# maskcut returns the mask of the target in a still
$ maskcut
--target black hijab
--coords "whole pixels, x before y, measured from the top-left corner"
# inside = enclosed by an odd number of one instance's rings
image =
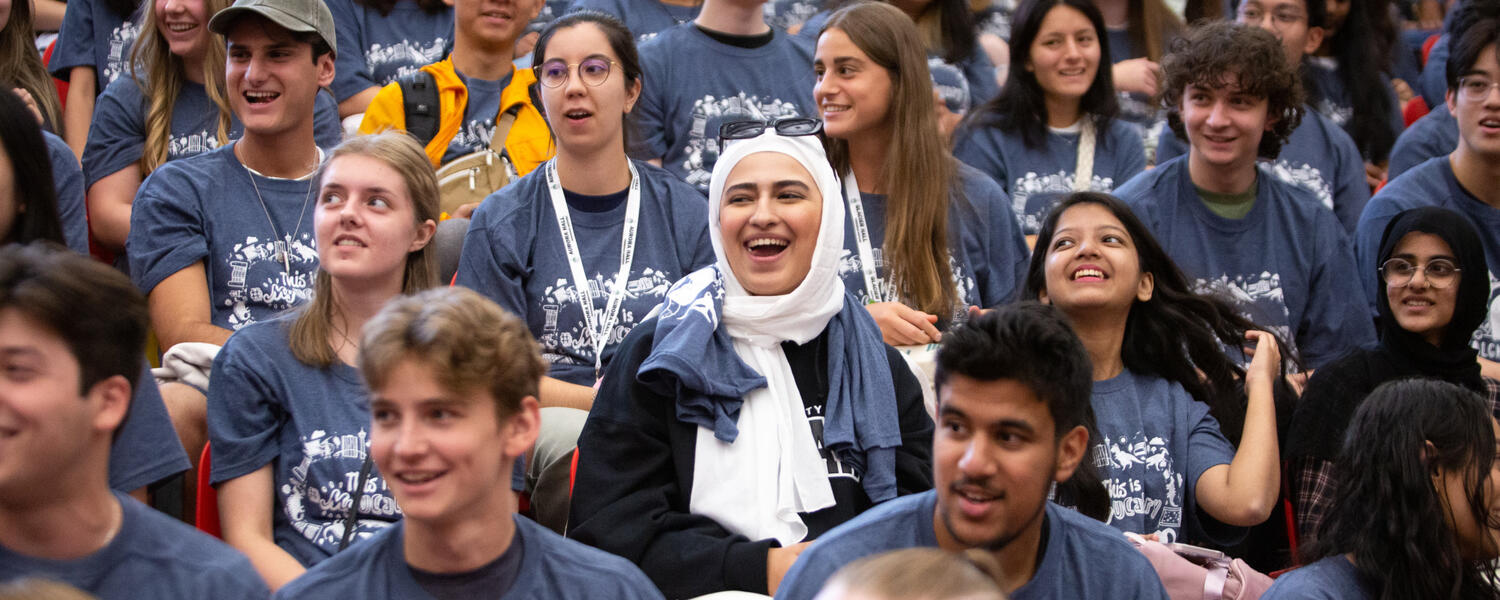
[[[1378,385],[1391,380],[1422,376],[1448,381],[1484,394],[1486,390],[1477,361],[1477,351],[1469,346],[1473,333],[1484,321],[1488,313],[1489,287],[1488,269],[1480,238],[1468,219],[1450,210],[1434,206],[1401,211],[1385,228],[1376,264],[1367,266],[1363,276],[1379,277],[1378,270],[1405,236],[1414,232],[1433,234],[1448,244],[1460,273],[1453,314],[1437,347],[1418,334],[1402,328],[1390,309],[1385,284],[1378,283],[1379,343],[1354,351],[1314,375],[1298,405],[1287,437],[1287,457],[1309,456],[1331,460],[1337,457],[1349,419],[1366,396]]]

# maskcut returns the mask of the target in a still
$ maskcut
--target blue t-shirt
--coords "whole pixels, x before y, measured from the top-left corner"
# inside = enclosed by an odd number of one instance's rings
[[[691,22],[696,18],[701,8],[701,4],[690,6],[681,6],[665,3],[658,0],[576,0],[568,7],[568,12],[591,10],[602,12],[619,17],[635,37],[638,44],[654,38],[661,30]]]
[[[825,0],[770,0],[765,3],[763,10],[765,21],[771,26],[782,30],[789,31],[793,28],[802,28],[809,19],[823,10],[826,4]]]
[[[205,264],[213,326],[236,330],[256,321],[266,319],[308,300],[319,260],[313,237],[314,191],[309,180],[285,180],[252,175],[234,154],[232,144],[203,154],[165,164],[144,181],[134,201],[127,244],[132,280],[147,295],[166,277],[201,261]],[[285,262],[278,255],[278,247],[285,247]]]
[[[1418,90],[1429,107],[1435,108],[1445,104],[1446,95],[1448,86],[1446,76],[1446,65],[1450,52],[1450,35],[1442,34],[1430,50],[1419,77]]]
[[[1137,600],[1164,599],[1168,597],[1150,562],[1118,531],[1080,514],[1047,502],[1045,509],[1047,542],[1044,555],[1038,558],[1032,579],[1009,595],[1010,600],[1131,598]],[[929,491],[886,501],[824,535],[800,555],[776,592],[777,600],[811,600],[839,568],[862,557],[905,548],[938,546],[935,530],[936,491]]]
[[[338,48],[335,79],[330,87],[337,101],[343,101],[369,88],[379,88],[425,65],[438,62],[451,52],[454,33],[454,12],[451,5],[445,5],[435,13],[428,13],[413,0],[398,0],[387,15],[356,0],[327,0],[327,5],[333,15]]]
[[[1350,136],[1325,116],[1308,107],[1300,124],[1293,131],[1275,159],[1269,166],[1270,171],[1280,179],[1312,191],[1320,203],[1334,212],[1347,233],[1352,234],[1370,194],[1362,157]],[[1158,164],[1187,153],[1188,145],[1163,124],[1160,131],[1156,155]]]
[[[96,84],[96,95],[104,90],[108,84],[128,73],[130,56],[133,44],[140,31],[140,23],[143,11],[140,7],[128,20],[115,13],[103,0],[75,0],[69,3],[48,66],[54,77],[67,80],[73,67],[86,66],[95,68]]]
[[[272,533],[276,544],[307,567],[315,564],[338,552],[362,465],[368,456],[370,417],[368,393],[357,369],[340,361],[322,369],[300,362],[290,351],[289,334],[295,315],[251,325],[231,336],[215,359],[208,392],[208,430],[212,451],[212,483],[216,485],[272,465],[275,499]],[[365,539],[399,519],[402,514],[382,477],[372,466],[359,501],[359,518],[354,540]]]
[[[77,159],[63,139],[43,129],[42,133],[47,150],[56,194],[56,210],[66,244],[71,249],[81,254],[88,255],[88,227],[83,174]]]
[[[956,315],[937,315],[945,321],[965,313],[968,306],[993,307],[1012,300],[1024,282],[1030,254],[1020,229],[1007,207],[1009,203],[1005,194],[993,180],[977,170],[959,163],[957,184],[950,194],[948,221],[950,264],[958,289],[961,306],[955,307]],[[838,272],[847,290],[862,304],[872,302],[865,281],[851,214],[846,209],[844,247],[838,266]],[[862,193],[861,198],[879,277],[885,278],[881,244],[886,230],[886,195]]]
[[[1360,271],[1370,315],[1374,314],[1378,281],[1376,261],[1380,241],[1390,220],[1404,210],[1426,206],[1438,206],[1458,212],[1468,218],[1480,236],[1489,270],[1489,317],[1475,331],[1472,343],[1482,357],[1491,360],[1500,360],[1500,289],[1500,210],[1486,204],[1461,186],[1454,173],[1447,155],[1423,163],[1390,182],[1372,199],[1360,221],[1355,240]]]
[[[1200,291],[1218,293],[1239,304],[1247,317],[1294,345],[1308,368],[1319,368],[1350,349],[1375,341],[1375,332],[1368,311],[1362,310],[1353,252],[1347,236],[1334,215],[1307,190],[1272,177],[1257,176],[1257,194],[1250,212],[1243,219],[1226,219],[1211,212],[1200,199],[1190,176],[1186,157],[1180,157],[1134,177],[1115,191],[1152,231],[1168,253]],[[1270,173],[1261,166],[1258,176]]]
[[[1143,534],[1157,534],[1163,544],[1207,536],[1219,544],[1233,543],[1247,530],[1219,524],[1199,511],[1195,499],[1196,484],[1204,472],[1215,466],[1232,462],[1235,453],[1206,404],[1194,400],[1181,385],[1155,376],[1139,375],[1127,369],[1112,379],[1094,382],[1091,400],[1102,439],[1095,447],[1094,459],[1104,478],[1112,506],[1108,523],[1119,530]]]
[[[720,152],[718,136],[721,122],[745,119],[765,120],[818,114],[811,93],[814,83],[811,52],[775,29],[773,41],[758,48],[743,48],[718,42],[690,23],[665,29],[640,47],[641,62],[649,78],[633,114],[639,136],[633,145],[631,156],[643,160],[662,158],[662,166],[706,195],[713,167]]]
[[[526,599],[660,599],[662,595],[637,567],[625,559],[562,537],[524,517],[512,516],[516,527],[512,545],[520,544],[522,562],[518,577],[508,590],[494,590],[492,597]],[[278,591],[275,599],[343,598],[419,600],[433,598],[417,582],[404,556],[404,522],[392,527],[320,564]]]
[[[1058,199],[1072,191],[1077,163],[1079,133],[1049,129],[1043,145],[1038,148],[1027,147],[1019,133],[1005,131],[998,127],[978,126],[962,129],[956,136],[954,156],[991,177],[1009,193],[1011,208],[1026,235],[1035,235],[1051,208]],[[1090,190],[1107,193],[1145,169],[1145,159],[1141,138],[1130,125],[1118,119],[1111,119],[1109,128],[1096,139]]]
[[[502,91],[509,83],[514,71],[499,80],[488,80],[466,77],[461,72],[457,74],[467,88],[467,98],[464,115],[460,128],[450,142],[441,162],[446,164],[460,157],[489,148],[496,126],[496,118],[499,112]]]
[[[1117,98],[1119,105],[1119,118],[1135,126],[1137,135],[1144,139],[1148,133],[1156,128],[1159,121],[1164,121],[1164,116],[1158,114],[1157,109],[1148,95],[1136,92],[1117,91]],[[1110,48],[1110,65],[1137,58],[1147,58],[1148,54],[1145,48],[1138,47],[1130,37],[1128,29],[1106,29],[1106,35]],[[1157,165],[1164,161],[1156,160]]]
[[[109,470],[110,488],[127,493],[187,470],[191,466],[180,442],[148,365],[143,362],[142,372],[134,390],[130,407],[111,444]]]
[[[995,67],[982,47],[976,44],[971,55],[952,64],[940,56],[929,52],[928,61],[930,76],[936,89],[950,111],[963,114],[991,99],[999,93]],[[810,56],[815,54],[817,38],[834,11],[826,10],[809,17],[802,25],[802,29],[795,35],[796,41],[805,46]]]
[[[1415,122],[1398,137],[1392,149],[1388,166],[1387,181],[1394,181],[1398,176],[1432,158],[1446,156],[1456,150],[1459,142],[1459,131],[1456,119],[1448,109],[1446,103],[1441,103]]]
[[[143,154],[147,131],[146,125],[150,99],[142,93],[140,83],[130,77],[124,77],[109,85],[96,102],[94,115],[82,161],[87,187],[91,187],[100,180],[140,161]],[[167,162],[204,153],[219,147],[218,130],[219,108],[209,99],[204,85],[184,81],[173,108]],[[314,124],[315,143],[324,148],[331,148],[341,142],[342,132],[336,102],[329,94],[321,92],[316,96]],[[243,127],[237,118],[232,117],[228,136],[231,141],[242,136]]]
[[[476,211],[465,238],[455,283],[478,291],[525,320],[550,364],[548,376],[589,387],[595,384],[594,352],[550,198],[544,166],[489,196]],[[715,262],[707,230],[707,204],[698,192],[663,169],[636,160],[635,166],[642,179],[637,240],[624,300],[605,347],[603,364],[607,366],[617,344],[664,298],[669,287],[686,274]],[[624,201],[603,212],[588,212],[573,206],[569,211],[596,315],[605,311],[619,266],[626,205]]]
[[[122,522],[117,533],[103,548],[87,556],[71,560],[50,560],[20,555],[0,545],[0,584],[33,576],[63,582],[104,600],[132,600],[141,598],[195,600],[206,598],[233,600],[264,600],[270,594],[265,584],[244,555],[218,540],[116,491],[115,496],[122,509]]]
[[[1372,600],[1378,597],[1374,590],[1361,579],[1354,564],[1343,555],[1334,555],[1292,570],[1280,576],[1262,596],[1262,600]]]
[[[1318,88],[1309,93],[1317,99],[1311,104],[1319,112],[1341,127],[1346,128],[1350,127],[1354,111],[1354,100],[1339,76],[1337,63],[1332,58],[1322,57],[1309,57],[1305,62],[1305,68]],[[1382,91],[1388,96],[1390,112],[1387,116],[1388,126],[1393,139],[1405,128],[1405,124],[1401,106],[1390,80],[1386,75],[1380,74]]]

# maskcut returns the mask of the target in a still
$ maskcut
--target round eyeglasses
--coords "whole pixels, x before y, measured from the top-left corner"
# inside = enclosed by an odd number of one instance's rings
[[[1488,98],[1492,90],[1500,86],[1500,82],[1493,82],[1483,76],[1466,76],[1459,79],[1459,95],[1466,100],[1472,102],[1483,102]]]
[[[1461,271],[1454,263],[1445,259],[1434,259],[1427,262],[1425,266],[1419,266],[1407,260],[1400,258],[1393,258],[1386,261],[1379,270],[1386,285],[1398,288],[1405,287],[1410,284],[1418,270],[1423,272],[1424,278],[1428,285],[1436,289],[1445,289],[1451,286],[1458,278]]]
[[[576,64],[570,64],[560,59],[553,59],[533,67],[538,81],[547,88],[557,88],[566,84],[572,71],[576,66],[581,82],[590,87],[597,87],[603,84],[609,77],[612,66],[618,63],[601,56],[591,56]]]

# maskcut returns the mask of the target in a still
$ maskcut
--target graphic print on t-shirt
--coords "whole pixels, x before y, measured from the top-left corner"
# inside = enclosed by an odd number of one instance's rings
[[[543,357],[550,363],[577,363],[577,357],[594,357],[592,337],[586,330],[576,288],[570,278],[558,278],[554,284],[545,288],[541,303],[545,321],[538,341],[544,350]],[[618,344],[644,316],[626,308],[642,297],[663,298],[675,280],[667,274],[657,269],[646,267],[626,282],[626,292],[619,313],[608,335],[607,345]],[[607,316],[603,314],[614,288],[614,274],[596,273],[588,284],[597,322],[602,323]],[[580,315],[577,319],[566,322],[558,316],[565,312],[570,315]],[[551,351],[546,349],[565,349],[566,353]]]
[[[128,71],[127,67],[132,47],[140,31],[140,26],[131,21],[127,21],[111,31],[109,41],[109,51],[102,71],[99,75],[100,82],[98,89],[102,89]]]
[[[846,290],[862,305],[877,302],[871,296],[865,285],[861,259],[856,251],[844,247],[841,252],[837,270],[838,275],[845,283]],[[977,282],[960,261],[950,254],[949,263],[958,292],[958,302],[953,315],[949,315],[947,319],[958,321],[963,319],[970,305],[979,305]],[[878,283],[883,286],[887,285],[883,263],[883,247],[871,247],[872,254],[876,264],[876,272],[880,277]]]
[[[852,465],[848,465],[844,463],[824,446],[824,415],[826,405],[804,405],[804,412],[812,432],[813,438],[822,457],[825,461],[830,479],[846,478],[858,483],[862,478],[862,473]]]
[[[1201,294],[1213,294],[1234,302],[1241,310],[1243,316],[1277,335],[1287,344],[1295,346],[1290,320],[1290,312],[1285,303],[1280,274],[1263,271],[1257,275],[1237,275],[1232,279],[1227,275],[1221,275],[1214,280],[1197,279],[1194,284],[1194,291]]]
[[[691,111],[691,125],[681,165],[685,181],[704,190],[709,186],[712,167],[716,162],[721,150],[719,146],[719,125],[725,122],[740,120],[759,120],[764,121],[797,116],[799,112],[797,105],[791,101],[778,98],[766,98],[741,92],[735,96],[721,97],[708,95],[694,101]]]
[[[198,155],[219,147],[218,133],[205,130],[181,136],[174,135],[169,139],[168,154],[168,160]]]
[[[355,434],[341,434],[315,430],[311,435],[300,437],[303,452],[302,461],[290,470],[290,479],[280,483],[280,491],[285,499],[284,511],[290,525],[307,539],[330,552],[336,551],[344,533],[344,526],[358,482],[360,469],[367,455],[369,439],[367,431],[362,428]],[[359,505],[360,520],[355,539],[364,539],[398,519],[401,512],[383,479],[372,470],[366,479]]]
[[[1310,164],[1304,163],[1298,165],[1283,159],[1279,159],[1269,165],[1270,172],[1283,181],[1312,191],[1322,205],[1331,210],[1335,207],[1331,183],[1318,168]]]
[[[929,72],[935,88],[944,102],[948,110],[958,114],[966,114],[971,108],[971,97],[970,83],[961,69],[939,57],[928,57]]]
[[[387,64],[399,64],[398,69],[384,80],[377,80],[375,84],[383,86],[418,70],[421,66],[437,62],[442,59],[448,41],[443,38],[438,38],[426,46],[417,41],[404,40],[391,44],[373,43],[364,54],[368,73],[381,73]]]
[[[1490,360],[1500,360],[1500,279],[1492,272],[1488,272],[1489,289],[1488,318],[1474,333],[1470,345],[1477,350],[1480,356]]]
[[[250,309],[251,304],[278,312],[297,306],[311,297],[313,274],[316,270],[319,258],[311,232],[302,232],[294,239],[290,233],[281,240],[248,236],[243,243],[234,244],[229,255],[224,260],[229,276],[225,284],[226,292],[222,302],[223,306],[230,308],[229,323],[235,331],[256,321]]]
[[[1104,472],[1112,475],[1104,479],[1111,503],[1110,524],[1139,517],[1146,523],[1156,523],[1160,529],[1154,532],[1164,544],[1174,542],[1183,519],[1183,508],[1180,504],[1184,475],[1176,469],[1166,440],[1154,436],[1148,439],[1140,430],[1129,436],[1117,436],[1104,439],[1095,449],[1095,464]],[[1166,492],[1158,497],[1148,479],[1159,479]]]
[[[1072,192],[1075,174],[1066,170],[1060,170],[1054,173],[1039,173],[1029,171],[1013,180],[1009,191],[1013,210],[1021,224],[1023,232],[1032,233],[1038,232],[1051,207],[1061,196]],[[1112,177],[1093,174],[1090,181],[1090,191],[1108,192],[1116,186]]]

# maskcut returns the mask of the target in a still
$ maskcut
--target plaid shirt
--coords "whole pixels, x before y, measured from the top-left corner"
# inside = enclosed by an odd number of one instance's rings
[[[1289,468],[1295,475],[1291,482],[1298,534],[1304,544],[1311,539],[1327,514],[1332,500],[1332,461],[1309,457],[1304,457],[1291,461]],[[1500,381],[1485,377],[1486,395],[1493,415],[1500,419],[1497,400],[1500,396]]]

